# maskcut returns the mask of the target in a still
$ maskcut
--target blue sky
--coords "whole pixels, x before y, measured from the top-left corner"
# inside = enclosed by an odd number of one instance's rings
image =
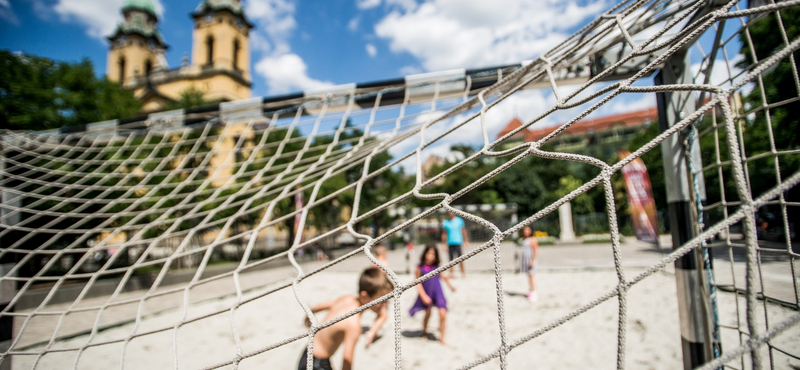
[[[415,73],[513,64],[538,57],[613,5],[613,0],[348,0],[324,1],[274,0],[244,0],[247,17],[257,26],[251,33],[251,72],[253,80],[253,96],[267,96],[354,82],[365,82],[396,78]],[[121,19],[120,10],[124,0],[0,0],[0,47],[62,60],[78,60],[87,56],[93,63],[99,76],[105,73],[107,45],[106,38]],[[191,54],[192,20],[189,15],[200,1],[153,0],[159,15],[159,27],[169,47],[167,58],[170,67],[179,67],[184,54]],[[492,112],[489,134],[493,138],[515,115],[524,121],[531,120],[556,102],[550,89],[525,91],[510,98]],[[602,115],[650,107],[656,104],[653,97],[628,96],[620,97],[596,113]],[[451,143],[461,142],[478,145],[483,140],[470,129],[448,137],[434,152],[445,156]],[[559,111],[540,123],[536,127],[555,125],[570,120],[578,111]]]
[[[253,80],[253,96],[268,96],[322,88],[333,85],[384,80],[417,73],[512,64],[535,58],[549,50],[614,4],[613,0],[347,0],[321,1],[277,0],[244,0],[247,17],[257,26],[251,33],[251,72]],[[124,0],[0,0],[0,48],[29,53],[61,60],[78,60],[85,57],[93,62],[99,76],[105,73],[107,42],[105,38],[121,19],[119,10]],[[170,48],[166,56],[170,67],[179,67],[184,54],[191,55],[192,20],[189,16],[200,0],[153,0],[160,18],[159,26]],[[491,139],[515,116],[527,123],[557,103],[551,89],[525,90],[508,98],[487,116],[488,134]],[[654,94],[622,94],[591,114],[591,118],[656,106]],[[428,150],[438,155],[448,155],[450,143],[482,144],[480,126],[456,131]],[[589,103],[573,109],[557,111],[536,123],[534,129],[567,122],[587,107]],[[413,140],[393,147],[393,155],[400,156],[418,145]],[[692,71],[700,71],[700,53],[692,49]],[[431,128],[431,136],[445,131],[454,121]],[[738,42],[732,42],[728,54],[735,59],[738,51]],[[723,64],[713,70],[717,84],[717,74],[727,75]],[[713,41],[713,29],[700,39],[707,44]],[[652,85],[652,78],[643,78],[634,85]],[[578,86],[564,86],[562,92],[572,91]],[[634,37],[646,39],[653,30]],[[598,84],[588,91],[596,91],[606,85]]]
[[[495,1],[437,0],[341,0],[333,1],[245,0],[247,15],[256,26],[251,35],[252,72],[254,83],[253,96],[267,96],[335,84],[381,80],[422,72],[510,64],[534,58],[611,6],[611,1],[499,0]],[[105,72],[107,44],[105,38],[121,18],[119,10],[124,0],[0,0],[0,48],[29,53],[61,60],[79,60],[85,57],[93,62],[99,75]],[[170,47],[166,57],[171,67],[180,66],[182,55],[191,53],[192,20],[188,15],[200,1],[153,0],[160,15],[159,27]]]

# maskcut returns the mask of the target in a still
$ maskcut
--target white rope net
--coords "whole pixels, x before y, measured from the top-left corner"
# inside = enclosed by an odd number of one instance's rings
[[[719,278],[715,286],[736,295],[736,325],[720,324],[721,333],[735,332],[741,346],[726,348],[705,369],[775,366],[775,355],[798,358],[797,349],[778,346],[770,341],[799,322],[797,258],[790,215],[799,204],[786,199],[799,181],[797,132],[786,133],[786,107],[797,107],[800,95],[795,52],[800,45],[796,26],[785,27],[786,14],[796,15],[800,1],[758,4],[660,0],[621,2],[534,62],[515,70],[498,71],[502,79],[485,89],[472,88],[482,74],[384,89],[333,94],[277,110],[260,109],[192,125],[99,133],[48,134],[2,131],[2,247],[4,308],[0,316],[14,321],[14,335],[0,354],[0,360],[41,369],[45,356],[68,353],[71,362],[61,368],[82,368],[93,349],[110,348],[126,369],[126,352],[138,339],[171,334],[173,367],[182,367],[178,338],[182,329],[227,315],[235,348],[222,362],[207,362],[207,368],[238,367],[242,361],[297,341],[307,341],[310,353],[316,332],[384,301],[398,302],[402,293],[459,263],[492,249],[499,335],[496,347],[458,368],[473,368],[494,359],[505,369],[509,352],[610,300],[618,300],[617,369],[626,367],[627,290],[696,248],[712,248],[717,271],[729,269],[728,280]],[[523,228],[596,186],[604,191],[617,281],[615,287],[549,324],[518,337],[507,336],[500,244]],[[698,209],[705,222],[695,226],[699,235],[635,277],[623,268],[612,177],[627,164],[674,136],[700,141],[703,164],[691,163],[695,185],[704,177],[709,193]],[[689,92],[698,105],[624,160],[609,164],[590,156],[547,150],[545,145],[580,120],[623,98],[661,92]],[[528,157],[578,162],[597,168],[599,174],[572,192],[505,229],[453,205],[456,200]],[[446,210],[491,231],[491,239],[418,279],[405,282],[373,256],[371,248],[437,211]],[[357,255],[379,264],[396,286],[393,292],[332,321],[319,323],[299,289],[303,281]],[[246,350],[236,313],[259,304],[261,298],[291,289],[300,307],[313,323],[308,331]],[[556,102],[517,129],[492,141],[493,111],[507,108],[502,102],[523,94],[523,89],[546,86]],[[429,150],[447,139],[462,134],[483,139],[482,148],[446,170],[425,179],[422,165]],[[345,232],[358,237],[361,246],[311,270],[298,263],[298,252],[333,240]],[[430,193],[426,189],[477,159],[496,158],[497,168],[455,193]],[[673,57],[689,50],[694,56],[693,81],[652,87],[641,83]],[[269,288],[248,296],[248,273],[283,262],[293,266],[294,279],[256,282]],[[191,304],[204,298],[203,288],[229,281],[233,304],[196,314]],[[134,307],[124,337],[98,340],[106,324],[104,315],[123,307]],[[516,134],[566,114],[570,117],[553,132],[536,142],[502,145]],[[774,293],[764,272],[766,255],[788,267],[790,295]],[[66,321],[89,312],[91,325],[80,345],[63,344],[68,335],[59,331]],[[425,211],[367,235],[365,230],[414,201],[427,202]],[[778,237],[769,246],[757,240],[759,214],[772,209]],[[394,367],[402,368],[401,305],[394,303]],[[171,302],[179,314],[154,326],[145,319],[163,314],[150,308],[155,302]],[[415,167],[406,188],[385,189],[387,176],[397,176],[402,165]],[[760,49],[753,35],[768,22],[778,36],[771,49]],[[225,255],[235,254],[239,264],[222,270],[213,263]],[[793,312],[777,321],[767,313],[776,303]],[[88,299],[109,279],[116,281],[100,301]],[[137,295],[127,295],[147,272],[152,278]],[[757,181],[763,165],[772,169],[770,182]],[[77,295],[64,303],[62,291],[77,286]],[[749,142],[756,135],[766,136],[766,149]],[[33,333],[39,322],[46,322],[50,332]],[[559,84],[568,79],[583,81],[567,89]],[[303,194],[304,207],[295,209],[296,195]],[[289,232],[295,222],[306,234]],[[746,46],[751,58],[737,56]],[[386,102],[400,93],[400,102]]]

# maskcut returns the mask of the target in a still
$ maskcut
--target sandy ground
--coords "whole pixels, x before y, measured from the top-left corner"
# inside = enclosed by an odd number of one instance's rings
[[[252,287],[242,298],[260,297],[242,305],[231,315],[230,309],[237,300],[230,281],[203,288],[226,290],[228,295],[194,302],[186,307],[166,305],[143,318],[139,323],[129,322],[101,331],[91,338],[91,343],[125,339],[132,333],[164,328],[169,330],[135,338],[125,345],[120,342],[86,348],[77,362],[77,369],[118,369],[124,352],[124,369],[155,369],[172,368],[199,369],[233,360],[237,355],[234,326],[241,341],[241,352],[247,357],[239,365],[239,369],[295,369],[307,342],[303,338],[254,356],[248,355],[290,338],[304,335],[303,314],[291,290],[286,289],[261,297],[268,290],[291,276],[291,269],[275,269],[243,276],[246,287]],[[490,273],[491,250],[469,260],[467,278],[454,278],[455,292],[445,289],[449,305],[447,339],[451,345],[444,346],[434,339],[439,337],[437,315],[433,315],[429,328],[433,338],[421,338],[422,312],[411,318],[407,312],[417,296],[413,288],[402,295],[399,304],[402,314],[400,343],[403,369],[459,368],[496,350],[501,345],[494,274]],[[607,248],[592,246],[577,246],[570,251],[560,247],[542,248],[542,267],[537,275],[539,301],[531,304],[523,297],[528,285],[523,275],[504,271],[502,283],[507,337],[512,342],[564,316],[611,290],[618,280]],[[551,368],[576,369],[614,369],[617,361],[618,301],[615,297],[564,324],[514,349],[508,356],[508,369]],[[667,269],[651,276],[631,288],[627,300],[625,367],[633,369],[674,369],[682,367],[681,350],[674,275]],[[357,257],[304,281],[299,285],[300,297],[310,305],[342,295],[356,293],[358,271],[365,266],[366,258]],[[394,325],[391,318],[383,328],[383,336],[369,348],[364,348],[363,338],[356,347],[355,369],[394,369]],[[734,349],[740,340],[735,327],[744,327],[744,301],[731,293],[719,292],[720,314],[723,326],[723,349]],[[13,369],[71,369],[76,362],[76,351],[49,352],[42,357],[19,355],[13,357]],[[623,252],[626,257],[626,278],[632,278],[662,256],[629,244]],[[800,328],[795,326],[772,343],[796,355],[800,350]],[[795,312],[776,305],[761,306],[759,313],[773,324]],[[50,350],[78,348],[89,342],[91,335],[80,335],[70,339],[53,341]],[[800,369],[800,362],[773,350],[774,369]],[[390,262],[403,282],[410,281],[400,250],[390,254]],[[210,312],[221,313],[174,328],[183,318],[190,320]],[[513,253],[511,249],[503,252],[504,266],[513,266]],[[376,315],[368,311],[361,317],[363,326],[369,327]],[[499,361],[495,359],[476,368],[499,369]],[[72,321],[93,323],[96,315],[86,317],[74,316]],[[341,368],[341,351],[333,357],[334,368]],[[33,354],[45,347],[41,345],[27,349]],[[307,268],[320,265],[311,262]]]

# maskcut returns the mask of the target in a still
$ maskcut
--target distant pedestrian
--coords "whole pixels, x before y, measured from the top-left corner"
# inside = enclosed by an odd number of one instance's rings
[[[406,262],[406,273],[411,274],[411,271],[413,271],[414,257],[414,245],[409,240],[406,245],[406,256],[405,254]]]
[[[523,227],[523,235],[520,272],[527,275],[529,284],[529,293],[525,296],[529,301],[534,302],[538,299],[536,291],[535,278],[536,258],[538,254],[538,242],[534,235],[532,229],[528,226]]]
[[[757,234],[757,239],[764,239],[766,235],[766,233],[769,227],[769,223],[767,219],[768,218],[762,218],[760,217],[758,221]]]
[[[451,212],[448,212],[448,220],[445,220],[442,224],[443,233],[442,234],[442,243],[446,249],[450,260],[451,261],[461,256],[464,248],[465,250],[468,246],[468,238],[464,220]],[[463,277],[465,277],[465,269],[464,262],[459,263],[461,271]],[[454,274],[452,270],[450,272],[450,277],[452,278]]]
[[[327,261],[329,258],[327,254],[321,246],[317,245],[315,246],[316,260],[319,261]]]
[[[373,250],[374,251],[373,253],[376,259],[382,264],[388,268],[389,267],[388,256],[388,251],[386,246],[382,244],[378,244],[380,245],[375,246]],[[379,266],[375,265],[373,266],[377,267]]]

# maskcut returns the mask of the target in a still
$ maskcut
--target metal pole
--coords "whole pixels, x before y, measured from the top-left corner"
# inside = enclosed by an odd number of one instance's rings
[[[9,350],[13,339],[13,316],[7,315],[0,315],[0,354]],[[11,280],[0,280],[0,311],[5,310],[11,300],[16,295],[15,282]],[[11,370],[11,364],[12,360],[10,356],[6,356],[0,363],[0,370]],[[5,276],[15,265],[10,263],[8,264],[0,264],[0,277]],[[14,312],[12,307],[8,312]]]
[[[15,265],[13,258],[6,257],[4,261],[0,261],[0,311],[6,310],[10,302],[16,294],[16,281],[4,279]],[[21,207],[21,197],[9,191],[4,191],[0,190],[0,217],[4,217],[0,225],[9,226],[14,225],[19,222],[20,217],[19,213],[3,207],[5,204],[15,207]],[[13,316],[7,315],[0,315],[0,353],[8,352],[13,338]],[[10,370],[12,361],[10,356],[6,356],[0,363],[0,370]],[[0,178],[3,178],[2,174],[6,171],[6,163],[4,160],[4,154],[0,153]],[[5,244],[11,240],[7,235],[6,238],[0,238],[0,248],[3,248]],[[0,152],[3,148],[2,138],[0,141]],[[13,308],[7,311],[13,312]],[[0,227],[1,230],[6,228]]]
[[[720,353],[720,343],[714,339],[714,324],[708,276],[704,266],[702,249],[696,247],[692,252],[675,261],[675,267],[684,369],[693,369],[713,359],[715,350]],[[688,166],[684,144],[686,133],[671,136],[662,142],[662,151],[673,249],[679,248],[696,235],[699,222],[695,199],[700,198],[702,203],[706,200],[703,176],[697,176],[697,194],[693,193],[695,188]],[[657,97],[660,131],[664,131],[695,111],[696,105],[695,95],[690,91],[656,93]],[[674,55],[666,61],[664,67],[654,77],[655,85],[663,85],[693,83],[687,51]],[[702,168],[700,152],[699,140],[693,140],[690,150],[695,168]]]

